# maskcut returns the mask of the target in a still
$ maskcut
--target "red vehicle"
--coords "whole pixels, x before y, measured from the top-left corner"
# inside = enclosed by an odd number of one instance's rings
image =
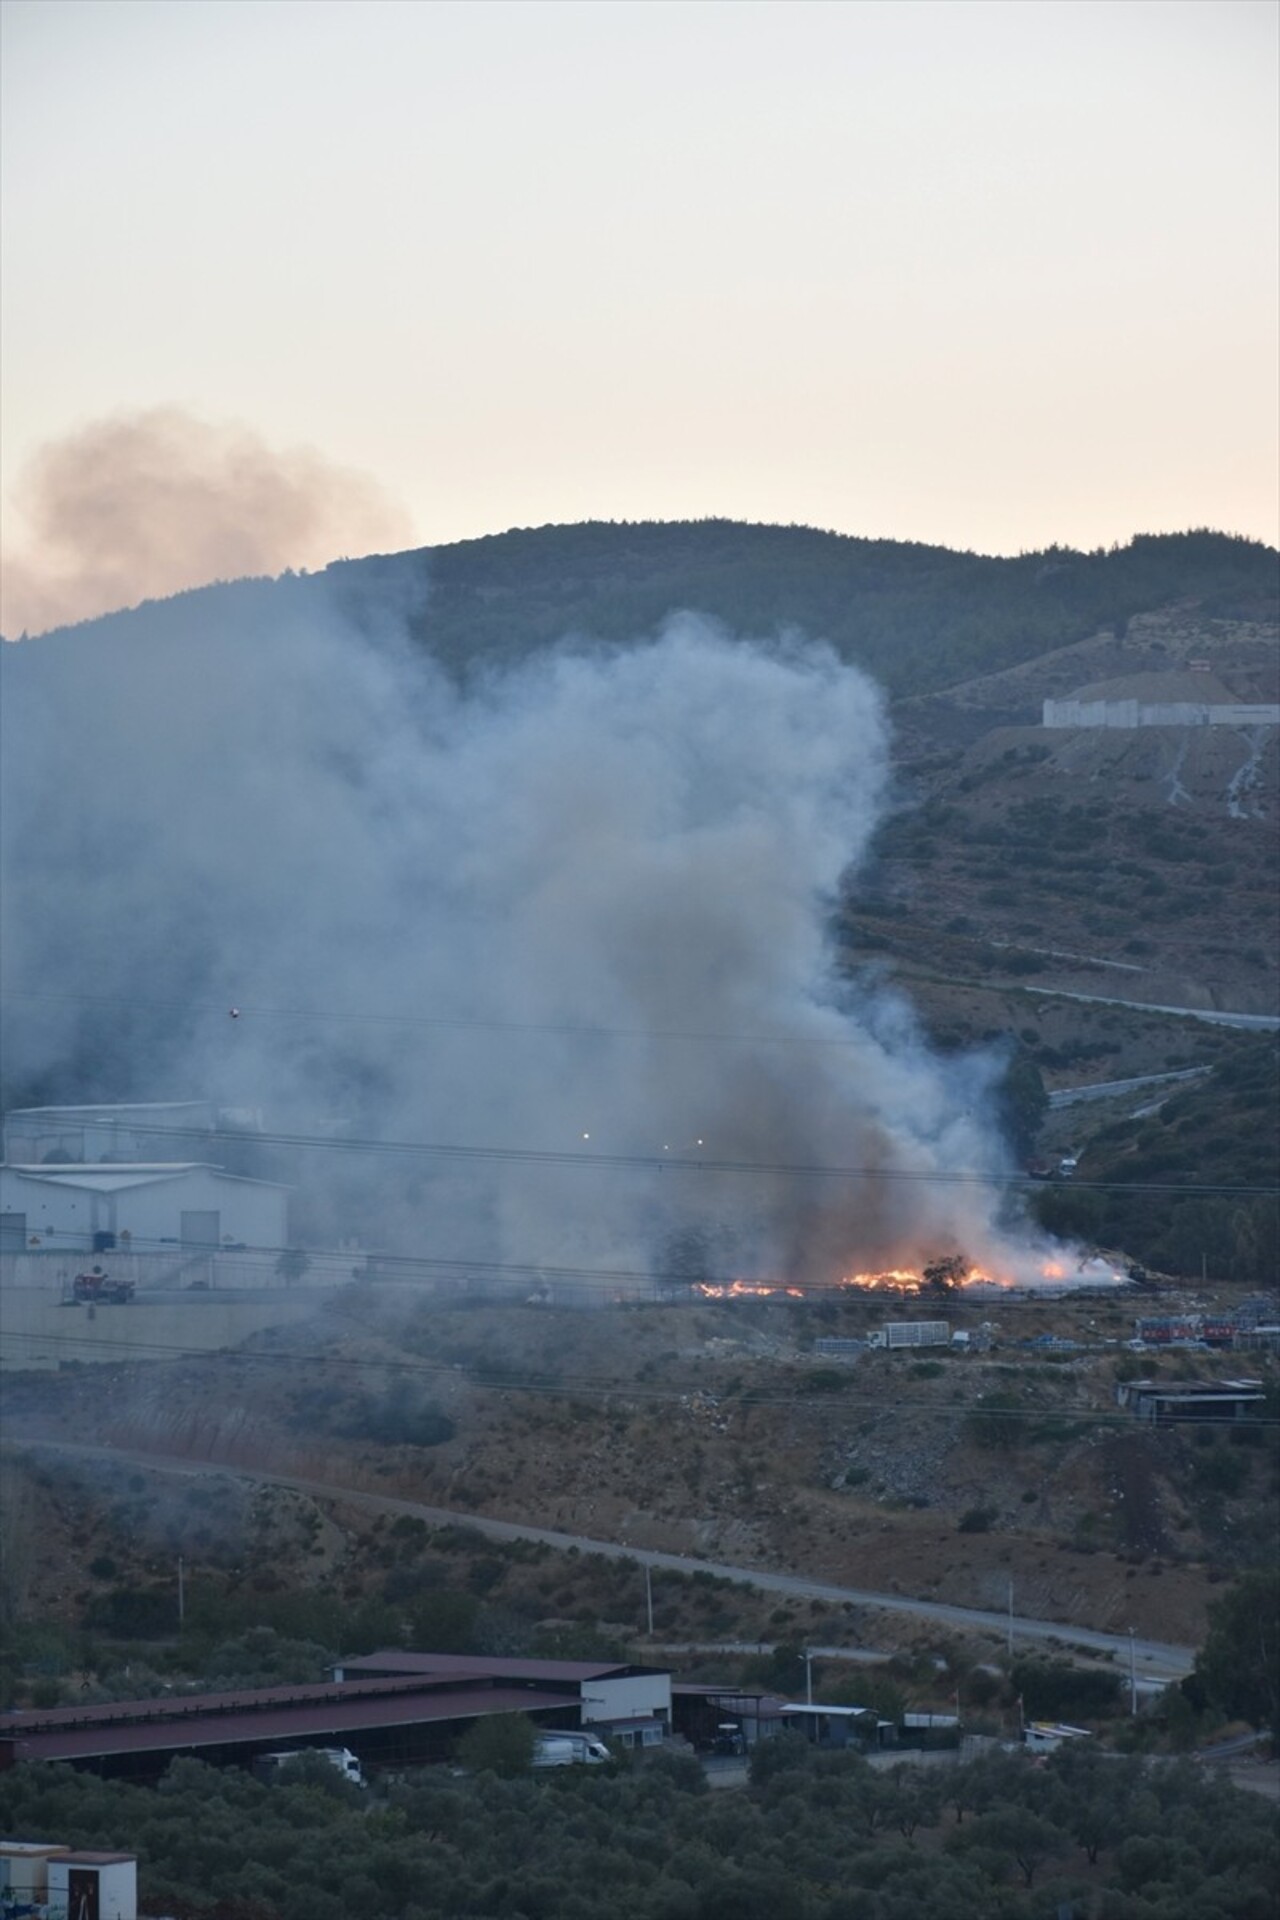
[[[135,1283],[129,1279],[110,1276],[96,1265],[92,1270],[75,1275],[73,1286],[73,1299],[77,1302],[95,1304],[128,1304],[134,1299]]]

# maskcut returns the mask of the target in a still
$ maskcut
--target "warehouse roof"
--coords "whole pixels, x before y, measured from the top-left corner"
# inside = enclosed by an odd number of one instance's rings
[[[217,1692],[167,1693],[161,1696],[43,1709],[12,1710],[0,1716],[0,1732],[16,1728],[27,1732],[136,1721],[150,1722],[269,1710],[293,1704],[318,1705],[327,1700],[357,1695],[368,1696],[423,1689],[423,1682],[389,1676],[346,1685],[322,1682]],[[483,1675],[474,1672],[470,1677],[479,1680]]]
[[[283,1188],[283,1183],[259,1180],[228,1173],[221,1167],[208,1163],[169,1163],[111,1162],[107,1163],[7,1163],[6,1171],[64,1186],[82,1187],[97,1192],[111,1192],[201,1172],[213,1173],[222,1181]]]
[[[1259,1377],[1208,1381],[1188,1381],[1168,1383],[1147,1379],[1134,1380],[1123,1384],[1127,1387],[1129,1396],[1140,1395],[1168,1400],[1239,1399],[1264,1399],[1263,1383]]]
[[[528,1659],[440,1653],[422,1653],[388,1649],[342,1661],[333,1668],[334,1673],[455,1677],[467,1675],[535,1681],[578,1683],[594,1679],[667,1671],[636,1666],[624,1661],[589,1661]]]
[[[180,1700],[119,1703],[153,1711],[112,1718],[109,1710],[63,1710],[70,1717],[53,1726],[54,1714],[11,1714],[0,1717],[0,1746],[16,1761],[69,1761],[123,1753],[192,1752],[216,1747],[269,1745],[322,1735],[353,1734],[372,1728],[437,1723],[536,1708],[564,1712],[581,1707],[580,1697],[565,1692],[530,1695],[529,1689],[450,1685],[437,1688],[420,1680],[415,1683],[259,1690],[256,1694],[187,1696]],[[264,1695],[285,1696],[280,1701],[266,1702]]]

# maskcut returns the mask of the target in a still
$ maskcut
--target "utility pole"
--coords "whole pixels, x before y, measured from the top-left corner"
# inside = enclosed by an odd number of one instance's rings
[[[654,1633],[654,1620],[652,1586],[652,1568],[647,1563],[645,1569],[648,1637],[652,1640]]]
[[[812,1652],[806,1648],[804,1655],[806,1667],[806,1704],[812,1707],[813,1701],[812,1670]]]
[[[180,1627],[184,1622],[185,1618],[185,1594],[184,1561],[181,1554],[178,1559],[178,1614]]]
[[[1128,1629],[1130,1644],[1130,1658],[1129,1662],[1130,1676],[1131,1717],[1137,1717],[1137,1704],[1135,1658],[1135,1628],[1131,1625]]]
[[[1008,1582],[1008,1622],[1007,1645],[1008,1656],[1012,1660],[1014,1653],[1014,1585],[1012,1575]]]

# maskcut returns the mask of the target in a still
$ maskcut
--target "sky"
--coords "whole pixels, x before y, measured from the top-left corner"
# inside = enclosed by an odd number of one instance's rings
[[[1277,20],[1271,0],[786,0],[467,0],[4,0],[0,133],[0,466],[8,635],[223,573],[318,565],[341,553],[439,543],[544,522],[722,515],[1004,553],[1206,525],[1274,541],[1277,531]]]

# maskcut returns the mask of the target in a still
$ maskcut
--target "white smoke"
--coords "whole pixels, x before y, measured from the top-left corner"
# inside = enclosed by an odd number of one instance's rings
[[[933,1057],[900,999],[855,990],[835,972],[826,928],[839,886],[865,850],[884,803],[889,739],[878,689],[820,645],[749,645],[688,614],[627,649],[549,652],[462,689],[400,638],[359,639],[337,618],[324,580],[234,587],[6,650],[5,954],[7,1072],[18,1090],[53,1072],[60,1098],[206,1098],[265,1110],[273,1128],[314,1133],[337,1121],[358,1138],[475,1149],[473,1159],[335,1149],[308,1157],[312,1233],[350,1232],[423,1258],[645,1273],[672,1263],[806,1281],[957,1249],[1026,1263],[997,1224],[1004,1152],[987,1116],[995,1061]]]

